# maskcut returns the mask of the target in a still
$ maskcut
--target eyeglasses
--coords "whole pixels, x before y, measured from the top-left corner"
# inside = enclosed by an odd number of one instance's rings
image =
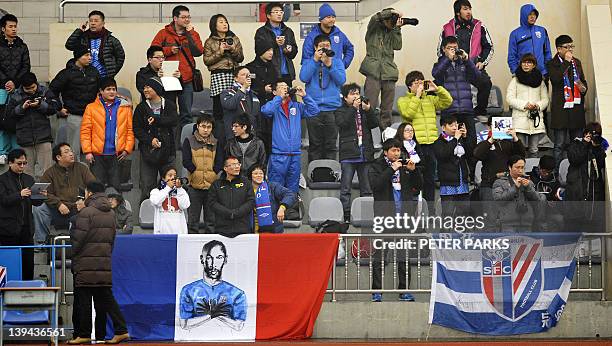
[[[13,163],[19,166],[25,166],[29,163],[27,161],[24,161],[20,162],[15,162]]]
[[[184,20],[185,19],[189,19],[193,18],[189,15],[187,16],[180,16],[177,18],[182,19]]]
[[[411,133],[415,131],[412,129],[406,128],[405,127],[404,132],[410,132]]]
[[[152,59],[165,60],[165,56],[153,56]]]
[[[240,167],[241,165],[241,163],[237,162],[238,163],[233,163],[225,165],[225,167]]]
[[[211,129],[213,126],[209,124],[199,124],[198,127],[204,129]]]
[[[570,50],[568,49],[574,49],[576,46],[573,44],[566,44],[559,47],[561,47],[562,48]]]

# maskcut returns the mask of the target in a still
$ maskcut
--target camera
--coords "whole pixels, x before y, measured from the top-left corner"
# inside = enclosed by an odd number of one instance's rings
[[[539,110],[535,109],[536,110],[529,110],[529,116],[528,114],[529,119],[534,120],[532,119],[537,119],[539,116]]]
[[[460,49],[457,49],[455,53],[456,53],[457,56],[463,56],[465,52],[465,51],[459,48]]]
[[[297,89],[295,88],[290,88],[290,90],[289,88],[287,92],[288,94],[288,95],[292,97],[296,95],[297,91]]]
[[[361,96],[360,99],[362,103],[370,104],[368,103],[370,103],[368,98],[364,96]]]
[[[416,18],[401,18],[401,21],[402,25],[410,25],[415,26],[419,24],[419,20]],[[399,14],[395,13],[392,13],[390,17],[387,19],[389,19],[394,23],[398,21],[400,19]]]
[[[227,38],[225,38],[221,39],[221,42],[225,42],[227,45],[231,46],[235,43],[234,42],[233,38],[229,37]]]
[[[175,178],[176,183],[177,182],[180,182],[181,185],[184,186],[189,184],[189,179],[185,177],[179,177]]]
[[[34,95],[28,97],[27,96],[26,101],[34,102],[38,102],[42,100],[42,97]]]
[[[256,74],[254,73],[250,73],[249,76],[250,79],[255,79],[256,78]]]
[[[333,57],[335,56],[335,52],[333,50],[325,48],[323,48],[322,47],[321,52],[324,54],[329,57]]]
[[[428,90],[429,88],[429,81],[424,81],[424,82],[423,86],[424,90]]]
[[[593,144],[597,145],[601,145],[602,143],[602,138],[601,134],[597,133],[596,131],[592,131],[591,134],[591,140]]]

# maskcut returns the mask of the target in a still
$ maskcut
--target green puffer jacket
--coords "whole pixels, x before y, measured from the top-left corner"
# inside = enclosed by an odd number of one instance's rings
[[[398,81],[399,70],[394,62],[394,51],[402,49],[402,37],[400,27],[395,27],[391,30],[387,29],[383,23],[381,18],[388,18],[391,14],[391,9],[385,9],[372,16],[368,25],[365,38],[366,44],[366,56],[361,64],[359,72],[367,77],[388,81]]]
[[[438,90],[435,95],[425,95],[417,99],[415,94],[411,92],[407,92],[405,96],[400,97],[397,102],[399,111],[403,121],[412,123],[417,140],[421,144],[432,144],[438,137],[438,130],[436,118],[436,112],[447,108],[453,103],[453,98],[445,88],[438,86]]]

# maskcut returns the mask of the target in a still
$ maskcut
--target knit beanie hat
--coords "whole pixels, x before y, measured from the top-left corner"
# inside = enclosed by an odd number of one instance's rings
[[[165,91],[162,83],[160,78],[158,77],[152,77],[148,79],[145,82],[144,86],[148,86],[152,88],[156,93],[159,97],[163,96]]]
[[[78,46],[73,52],[73,57],[76,59],[78,59],[84,55],[91,52],[90,51],[89,48],[85,46]]]
[[[328,16],[332,16],[336,17],[336,14],[332,7],[329,4],[325,3],[319,7],[319,20],[321,20]]]
[[[274,46],[271,41],[265,40],[257,40],[255,44],[255,48],[256,56],[258,56],[258,57],[262,55],[267,51],[274,48]]]
[[[555,45],[556,47],[560,47],[566,44],[574,42],[570,36],[566,35],[559,35],[555,40]]]

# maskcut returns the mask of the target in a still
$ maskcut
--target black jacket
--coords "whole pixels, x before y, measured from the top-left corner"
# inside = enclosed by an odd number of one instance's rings
[[[281,23],[281,35],[285,37],[285,44],[283,47],[291,46],[291,52],[284,54],[285,62],[286,60],[287,71],[291,78],[291,80],[294,80],[296,76],[293,60],[297,54],[298,48],[293,31],[283,23]],[[267,21],[266,24],[258,29],[255,34],[255,44],[257,47],[258,41],[263,40],[267,41],[274,47],[279,47],[276,43],[276,35],[273,30],[269,21]],[[281,75],[281,63],[279,49],[275,49],[272,62],[279,76]]]
[[[520,140],[514,142],[510,140],[495,140],[492,145],[488,140],[484,140],[477,145],[473,151],[473,156],[482,162],[482,181],[480,186],[485,187],[491,187],[497,178],[497,173],[503,173],[507,171],[507,163],[510,156],[517,155],[525,158],[525,148],[523,144]],[[494,146],[495,150],[491,150]]]
[[[560,201],[557,197],[557,193],[561,185],[558,178],[558,174],[551,173],[550,177],[545,180],[541,178],[540,173],[539,167],[535,166],[529,174],[530,179],[534,184],[535,188],[537,192],[545,194],[547,201]]]
[[[459,141],[464,148],[465,154],[459,158],[454,153],[455,148],[459,142],[454,137],[451,141],[447,141],[441,134],[438,139],[433,143],[433,147],[437,162],[438,162],[438,176],[441,186],[460,186],[459,176],[460,178],[459,169],[461,166],[463,182],[468,182],[470,172],[468,166],[467,160],[472,154],[473,148],[469,141],[464,138],[460,138]]]
[[[102,51],[101,56],[101,62],[106,70],[107,76],[114,77],[121,69],[125,60],[125,52],[119,40],[111,34],[113,33],[107,30],[107,33],[104,37],[101,46]],[[89,35],[90,29],[84,32],[78,27],[68,38],[65,45],[66,49],[73,51],[80,47],[91,47]]]
[[[233,86],[222,91],[220,95],[221,104],[223,109],[224,120],[229,118],[230,122],[224,121],[224,133],[227,140],[231,140],[234,136],[232,130],[232,123],[236,117],[244,114],[248,115],[251,122],[256,128],[257,126],[256,120],[259,116],[260,110],[260,102],[257,96],[254,92],[243,92],[238,86]]]
[[[571,108],[564,108],[565,99],[564,94],[564,74],[567,73],[573,86],[573,78],[572,65],[565,60],[561,61],[558,54],[548,61],[546,66],[550,78],[552,93],[550,101],[550,110],[551,114],[550,121],[550,128],[555,129],[581,129],[586,126],[585,113],[585,93],[581,95],[581,104],[576,104]],[[588,88],[581,62],[578,58],[574,58],[577,69],[581,80],[584,86]]]
[[[387,162],[383,154],[372,162],[369,167],[368,176],[374,199],[374,216],[391,216],[395,214],[394,197],[392,178],[395,172]],[[419,170],[409,171],[404,168],[400,168],[401,201],[413,201],[418,194],[422,186],[422,176]],[[414,215],[416,208],[416,203],[402,203],[402,212]]]
[[[144,94],[143,91],[145,83],[147,80],[153,77],[158,77],[158,73],[154,71],[149,64],[147,66],[140,68],[136,75],[136,87],[140,94],[141,98],[141,102],[145,100]]]
[[[61,103],[49,94],[46,87],[39,85],[35,95],[27,95],[20,86],[11,96],[9,100],[8,107],[16,121],[16,134],[17,142],[20,146],[27,147],[42,143],[53,141],[50,122],[48,117],[56,113],[59,109]],[[23,105],[26,99],[33,97],[41,97],[40,105],[36,108],[28,108],[24,110]]]
[[[267,62],[258,57],[256,57],[253,61],[246,65],[250,72],[250,73],[255,74],[255,79],[252,80],[251,89],[255,92],[259,99],[262,106],[273,98],[274,94],[265,92],[265,86],[269,85],[278,80],[279,76],[278,72],[271,61]]]
[[[575,138],[569,145],[567,149],[567,156],[570,163],[567,176],[567,184],[565,194],[565,200],[570,201],[604,201],[604,178],[606,153],[601,146],[593,147],[591,144]],[[595,160],[596,165],[592,162]]]
[[[357,111],[354,107],[346,105],[343,101],[343,105],[335,111],[335,121],[339,131],[339,160],[354,159],[360,157],[361,153],[358,144],[356,116],[357,116]],[[372,108],[367,112],[362,109],[360,111],[362,122],[362,140],[363,152],[365,160],[369,162],[374,160],[374,150],[371,130],[379,126],[378,118]]]
[[[13,82],[17,88],[19,85],[19,79],[27,72],[29,72],[31,67],[28,47],[21,38],[16,37],[12,44],[9,44],[4,35],[0,35],[0,85],[3,87],[9,80]]]
[[[100,76],[96,68],[92,66],[87,66],[82,69],[76,66],[74,59],[70,59],[67,63],[66,68],[60,71],[50,83],[49,88],[53,93],[54,98],[61,96],[64,108],[68,110],[70,114],[82,116],[87,105],[95,100],[98,92],[98,84]]]
[[[96,193],[88,198],[85,202],[86,207],[73,217],[70,233],[73,253],[72,260],[72,271],[74,275],[74,287],[112,287],[112,263],[111,258],[116,232],[116,224],[115,215],[111,208],[110,202],[104,193]]]
[[[225,150],[225,158],[232,156],[237,158],[241,164],[241,174],[246,177],[248,170],[256,163],[266,166],[266,154],[264,144],[260,139],[255,136],[251,135],[246,139],[241,139],[234,137],[227,142]],[[245,151],[243,152],[239,144],[239,142],[245,143],[250,142]]]
[[[167,163],[169,158],[175,156],[175,144],[174,135],[178,121],[178,115],[175,102],[162,99],[162,110],[159,117],[154,117],[151,108],[146,100],[138,104],[133,115],[133,129],[134,135],[138,140],[138,146],[142,159],[152,164],[163,165]],[[162,144],[161,148],[153,148],[151,143],[153,138],[157,138]],[[157,118],[150,126],[148,122],[149,117]]]
[[[34,227],[32,216],[32,205],[41,205],[44,200],[33,200],[21,197],[21,190],[25,188],[30,188],[34,183],[34,178],[24,173],[19,175],[9,170],[0,176],[0,238],[13,238],[17,239],[21,238],[20,233],[24,231],[24,226],[27,226],[26,230],[31,234]],[[30,234],[29,241],[33,240]]]
[[[240,234],[252,233],[252,222],[253,218],[252,214],[255,206],[255,199],[252,185],[250,181],[244,177],[240,176],[228,182],[225,172],[210,187],[208,195],[208,206],[210,211],[215,214],[215,233],[230,237],[236,236]]]

